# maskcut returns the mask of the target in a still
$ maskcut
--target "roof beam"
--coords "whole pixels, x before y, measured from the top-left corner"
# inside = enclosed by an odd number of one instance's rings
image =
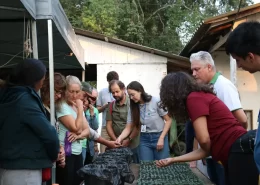
[[[210,54],[211,53],[215,51],[223,45],[226,41],[228,37],[231,32],[232,31],[228,32],[224,37],[222,36],[220,36],[219,41],[212,46],[209,50]]]
[[[4,6],[0,6],[0,9],[3,10],[8,10],[15,11],[24,12],[27,10],[23,8],[19,8]]]

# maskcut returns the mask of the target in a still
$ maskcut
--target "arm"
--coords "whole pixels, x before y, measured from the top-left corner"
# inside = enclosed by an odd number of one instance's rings
[[[90,136],[90,129],[92,128],[90,128],[86,118],[84,116],[83,123],[83,127],[82,128],[83,130],[80,135],[82,136],[80,137],[87,138]]]
[[[117,140],[116,139],[116,138],[112,125],[112,112],[111,107],[113,106],[111,103],[107,110],[106,119],[106,129],[108,134],[113,141]]]
[[[127,123],[125,128],[122,132],[120,136],[117,138],[116,142],[121,143],[122,143],[123,140],[128,137],[132,130],[134,126],[133,123]]]
[[[81,140],[87,138],[91,135],[90,133],[90,129],[92,130],[94,130],[90,128],[86,118],[84,116],[83,120],[82,131],[83,132],[77,133],[70,132],[69,135],[69,140],[70,142],[74,142],[76,140]]]
[[[77,116],[76,120],[72,117],[70,113],[64,112],[67,110],[63,110],[65,115],[60,117],[59,118],[59,119],[69,131],[74,133],[79,134],[82,132],[82,125],[84,120],[83,119],[83,105],[81,100],[76,100],[78,112],[77,110]]]
[[[197,118],[193,123],[196,135],[196,138],[201,146],[202,147],[189,153],[184,155],[172,158],[168,158],[164,160],[157,161],[157,166],[160,167],[167,166],[171,164],[172,163],[178,162],[182,162],[195,161],[206,157],[209,156],[210,152],[210,139],[207,127],[207,123],[205,115],[201,117]]]
[[[140,132],[139,128],[135,127],[134,127],[131,132],[129,136],[128,137],[130,140],[136,137]]]
[[[159,138],[157,145],[157,150],[159,150],[163,149],[164,145],[164,139],[168,132],[171,126],[172,120],[168,115],[169,114],[164,115],[163,117],[165,121],[165,124],[162,132]]]
[[[115,141],[117,139],[114,133],[112,126],[112,121],[110,120],[108,120],[106,124],[106,129],[108,134],[113,141]]]
[[[109,148],[117,148],[122,146],[120,145],[114,141],[110,141],[105,139],[100,136],[101,137],[98,137],[95,141],[108,147]]]
[[[241,124],[246,130],[247,126],[247,118],[242,108],[242,107],[238,91],[236,87],[230,82],[231,83],[224,83],[223,86],[225,88],[220,88],[216,89],[218,98],[222,100],[232,113],[234,116]]]
[[[100,113],[104,112],[104,111],[108,106],[110,104],[107,103],[102,106],[97,106],[97,108],[99,112]]]
[[[209,156],[210,152],[210,139],[207,127],[207,123],[206,118],[207,117],[203,116],[198,118],[193,122],[194,129],[196,134],[196,138],[201,148],[187,154],[177,157],[174,158],[174,162],[182,162],[198,160],[206,157]]]
[[[52,161],[56,160],[58,156],[60,146],[59,141],[56,130],[55,129],[47,119],[47,118],[37,102],[33,99],[29,97],[25,98],[25,102],[31,102],[30,104],[26,103],[20,105],[22,106],[21,110],[23,113],[21,114],[23,119],[23,123],[24,123],[30,127],[31,129],[39,139],[43,145],[49,157]]]
[[[247,117],[243,110],[244,109],[239,109],[232,111],[232,113],[237,120],[238,120],[245,129],[247,129],[248,125],[247,121]]]

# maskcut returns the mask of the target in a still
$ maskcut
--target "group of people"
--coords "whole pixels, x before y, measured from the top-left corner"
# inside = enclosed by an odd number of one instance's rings
[[[186,135],[193,144],[194,136],[199,144],[198,148],[190,147],[187,154],[180,156],[156,161],[157,167],[163,167],[178,162],[190,162],[206,158],[206,163],[208,166],[208,174],[215,184],[220,185],[245,185],[243,184],[257,185],[260,168],[260,138],[259,133],[255,130],[247,131],[247,120],[242,108],[237,90],[233,84],[227,79],[217,72],[213,60],[209,53],[205,52],[198,52],[190,56],[192,74],[194,78],[187,74],[182,72],[178,72],[169,74],[162,80],[160,89],[161,107],[168,110],[168,114],[179,121],[185,121],[190,120],[186,125]],[[229,54],[236,60],[238,67],[243,69],[252,73],[260,71],[260,22],[247,22],[241,24],[230,33],[225,45],[227,54]],[[212,156],[211,159],[206,157]]]
[[[26,185],[30,184],[39,185],[44,181],[50,184],[51,167],[56,163],[56,182],[62,185],[80,185],[83,180],[77,175],[77,171],[85,164],[91,163],[94,156],[99,152],[97,143],[101,144],[101,153],[110,148],[128,147],[132,149],[134,162],[155,160],[158,167],[164,167],[179,162],[192,162],[205,158],[211,181],[218,185],[242,185],[246,184],[257,185],[260,168],[260,136],[256,138],[256,130],[247,131],[247,118],[242,107],[238,91],[232,83],[217,71],[213,60],[209,52],[201,51],[191,55],[190,59],[192,75],[182,72],[171,73],[162,79],[160,90],[160,98],[148,94],[140,82],[133,81],[126,86],[120,79],[116,71],[110,71],[107,75],[108,86],[99,92],[87,82],[82,82],[75,76],[64,76],[57,72],[54,76],[55,122],[50,124],[50,87],[44,64],[40,60],[32,59],[25,59],[18,64],[6,80],[0,82],[0,185],[11,185],[15,184]],[[226,43],[226,52],[236,59],[238,66],[252,73],[260,70],[260,23],[254,22],[247,22],[239,25],[229,36]],[[186,132],[187,154],[170,158],[168,134],[173,119],[180,123],[186,122]],[[102,125],[99,121],[100,112],[102,116]],[[101,135],[96,131],[101,127]]]
[[[50,88],[49,79],[46,75],[46,68],[40,60],[32,59],[25,59],[19,63],[5,81],[1,81],[0,90],[0,108],[2,112],[0,118],[0,185],[7,185],[18,184],[25,185],[29,184],[40,185],[42,181],[51,184],[51,169],[54,163],[56,163],[56,182],[61,185],[79,185],[84,181],[77,175],[77,171],[85,165],[91,163],[94,156],[99,152],[97,143],[101,143],[101,153],[107,149],[121,147],[130,147],[133,152],[133,162],[137,163],[141,160],[157,160],[169,157],[168,138],[167,134],[171,124],[171,120],[166,111],[158,106],[159,99],[149,95],[145,92],[143,87],[139,82],[133,81],[126,87],[119,79],[117,72],[112,71],[107,74],[108,88],[102,89],[99,93],[88,82],[82,82],[75,76],[64,76],[60,73],[54,73],[55,122],[51,124],[50,97]],[[97,131],[99,127],[99,113],[103,113],[102,128],[101,137]]]

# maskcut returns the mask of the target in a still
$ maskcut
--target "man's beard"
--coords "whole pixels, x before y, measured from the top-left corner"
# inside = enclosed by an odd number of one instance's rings
[[[124,97],[125,96],[123,96],[119,97],[116,97],[115,99],[118,104]]]

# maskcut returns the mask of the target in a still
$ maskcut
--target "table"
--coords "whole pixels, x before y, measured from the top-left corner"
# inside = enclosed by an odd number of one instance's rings
[[[196,168],[191,168],[193,172],[194,173],[199,177],[202,182],[204,182],[205,185],[214,185],[211,181]],[[135,181],[131,184],[125,183],[125,185],[137,185],[137,181],[139,173],[139,165],[137,164],[131,164],[130,167],[133,172],[135,176]]]

